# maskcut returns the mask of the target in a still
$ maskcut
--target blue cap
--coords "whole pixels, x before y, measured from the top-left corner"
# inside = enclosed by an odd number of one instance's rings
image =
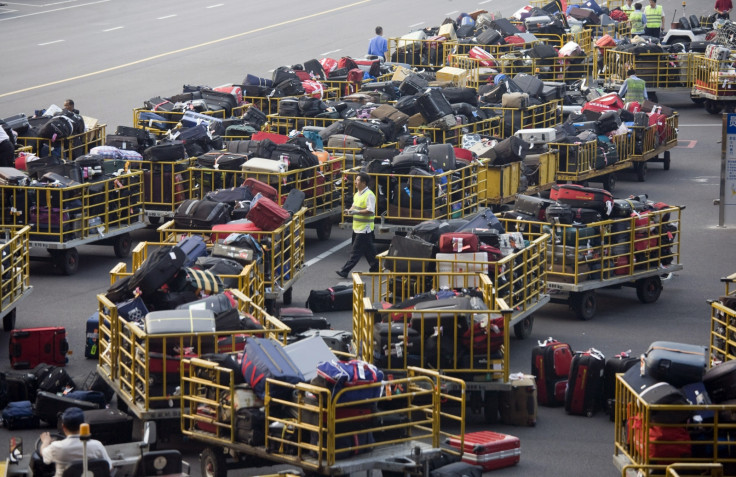
[[[506,75],[501,73],[502,74],[497,74],[494,78],[494,84],[499,84],[500,82],[508,79]]]
[[[71,429],[75,429],[79,427],[85,421],[84,416],[82,409],[75,407],[70,407],[65,410],[61,416],[62,424],[66,427]]]

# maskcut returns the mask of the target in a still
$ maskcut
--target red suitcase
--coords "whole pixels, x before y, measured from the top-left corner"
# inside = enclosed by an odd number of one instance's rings
[[[268,139],[277,144],[285,144],[288,140],[288,136],[280,134],[262,131],[258,131],[251,136],[251,140],[259,140]]]
[[[520,447],[520,441],[518,437],[489,431],[477,431],[479,432],[466,433],[463,448],[462,461],[471,464],[481,466],[484,471],[488,471],[516,465],[519,461],[521,452]],[[449,445],[460,450],[460,441],[455,438],[450,438]]]
[[[268,184],[258,180],[254,178],[247,178],[242,185],[249,188],[251,192],[254,196],[258,193],[260,193],[264,196],[274,201],[276,201],[278,194],[277,190]]]
[[[442,253],[472,253],[478,251],[479,243],[478,236],[472,233],[448,233],[440,235],[439,246],[439,251]]]
[[[261,197],[256,203],[251,205],[251,208],[246,217],[262,230],[267,231],[275,230],[284,224],[291,217],[290,213],[277,204],[272,200],[266,197]]]
[[[574,184],[563,184],[559,185],[555,185],[550,192],[550,199],[569,205],[572,208],[580,208],[593,209],[606,216],[610,215],[613,209],[614,202],[612,194],[604,189],[592,188]]]
[[[66,337],[66,331],[64,327],[43,327],[11,330],[9,353],[11,366],[16,369],[26,369],[33,368],[41,363],[57,366],[65,366],[67,360],[66,356],[69,350],[68,343]]]
[[[231,222],[224,224],[218,224],[212,227],[213,232],[220,232],[218,233],[213,233],[212,236],[213,243],[219,240],[223,240],[232,233],[249,233],[261,231],[263,230],[251,221],[239,221],[235,222]]]

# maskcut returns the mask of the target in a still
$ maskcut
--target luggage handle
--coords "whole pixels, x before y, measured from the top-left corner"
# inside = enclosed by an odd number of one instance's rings
[[[674,352],[699,356],[704,356],[704,353],[701,353],[693,351],[680,350],[673,348],[656,346],[649,349],[652,350],[661,350]]]

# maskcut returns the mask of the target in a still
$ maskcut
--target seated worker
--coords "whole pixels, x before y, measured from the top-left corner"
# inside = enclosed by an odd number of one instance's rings
[[[79,434],[81,424],[84,423],[84,413],[79,407],[70,407],[64,411],[61,417],[62,430],[66,438],[62,440],[53,441],[49,432],[42,433],[40,437],[42,443],[40,451],[44,464],[55,464],[56,470],[54,477],[61,477],[67,467],[76,461],[81,461],[83,457],[83,444]],[[112,470],[112,462],[105,448],[100,441],[90,438],[87,442],[87,456],[88,460],[97,459],[107,460]]]
[[[76,114],[79,114],[79,110],[75,109],[75,105],[73,100],[71,99],[66,99],[64,103],[64,109],[72,112]]]

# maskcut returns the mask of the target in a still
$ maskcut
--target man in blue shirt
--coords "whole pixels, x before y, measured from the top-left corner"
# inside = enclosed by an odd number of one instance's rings
[[[387,40],[384,38],[382,36],[383,31],[381,26],[377,26],[375,29],[376,36],[370,40],[368,51],[368,55],[372,55],[380,57],[386,59],[386,53],[388,49]]]

